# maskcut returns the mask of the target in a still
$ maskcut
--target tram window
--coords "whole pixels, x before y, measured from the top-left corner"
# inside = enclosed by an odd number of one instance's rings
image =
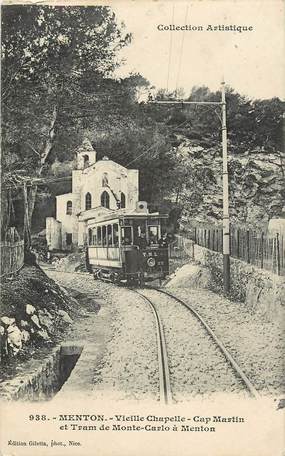
[[[122,230],[122,244],[125,245],[131,245],[132,243],[132,234],[131,227],[123,227]]]
[[[137,222],[136,220],[133,224],[133,231],[134,241],[134,245],[141,245],[141,240],[146,238],[145,225],[145,221]],[[144,243],[146,241],[143,241],[143,245]]]
[[[92,230],[90,227],[88,230],[88,244],[91,245],[92,245]]]
[[[92,245],[96,245],[97,243],[97,232],[96,228],[93,228],[92,233]]]
[[[149,226],[148,229],[149,238],[149,242],[150,244],[154,244],[158,243],[158,227],[156,226]]]
[[[113,227],[113,236],[114,246],[117,247],[119,246],[119,231],[118,224],[114,224]]]
[[[102,232],[101,227],[98,227],[97,230],[97,239],[98,245],[102,245]]]
[[[102,226],[102,242],[103,246],[107,246],[107,231],[106,226]]]
[[[112,225],[107,225],[107,234],[108,246],[111,246],[113,244],[112,233]]]

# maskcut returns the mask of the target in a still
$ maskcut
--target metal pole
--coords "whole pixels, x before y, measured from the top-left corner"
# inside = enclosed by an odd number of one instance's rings
[[[225,82],[223,79],[221,88],[222,96],[222,135],[223,169],[223,280],[224,290],[225,294],[228,294],[230,290],[230,235],[229,212],[229,201],[228,178],[228,169],[227,146],[227,137],[226,114],[226,109],[225,86]]]

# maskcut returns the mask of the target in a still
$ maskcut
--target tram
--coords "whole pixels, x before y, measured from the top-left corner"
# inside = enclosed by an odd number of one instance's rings
[[[136,283],[141,284],[147,281],[152,281],[158,279],[164,279],[169,273],[169,259],[167,242],[162,238],[162,227],[163,221],[169,217],[158,213],[149,213],[133,211],[129,213],[118,214],[115,210],[113,214],[107,214],[99,219],[89,220],[88,227],[88,244],[86,254],[86,261],[88,270],[93,273],[95,278],[101,279],[117,283]]]

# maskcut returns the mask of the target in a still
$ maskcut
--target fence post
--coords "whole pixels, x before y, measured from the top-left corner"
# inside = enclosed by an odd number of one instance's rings
[[[240,230],[238,227],[237,232],[237,258],[241,257],[239,256],[240,246]]]
[[[281,269],[283,273],[284,265],[284,247],[283,234],[281,237],[280,251],[281,253]],[[280,273],[281,275],[281,272]]]
[[[279,233],[277,233],[276,236],[276,247],[277,263],[277,274],[280,275],[280,246],[279,237]]]
[[[197,229],[195,226],[194,231],[194,243],[197,244]]]
[[[264,232],[262,232],[261,235],[261,269],[263,269],[264,263]]]
[[[251,231],[247,230],[246,242],[247,254],[247,263],[250,263],[250,232]]]

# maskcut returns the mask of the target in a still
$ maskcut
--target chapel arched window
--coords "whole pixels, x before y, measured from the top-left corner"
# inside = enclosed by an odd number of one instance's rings
[[[91,209],[92,205],[92,198],[90,193],[88,193],[90,192],[86,193],[85,198],[85,210],[87,210]]]
[[[88,156],[87,154],[83,156],[84,164],[84,168],[87,168],[89,165],[89,154]]]
[[[110,199],[109,195],[105,190],[101,195],[101,206],[107,208],[111,207],[110,206]]]

